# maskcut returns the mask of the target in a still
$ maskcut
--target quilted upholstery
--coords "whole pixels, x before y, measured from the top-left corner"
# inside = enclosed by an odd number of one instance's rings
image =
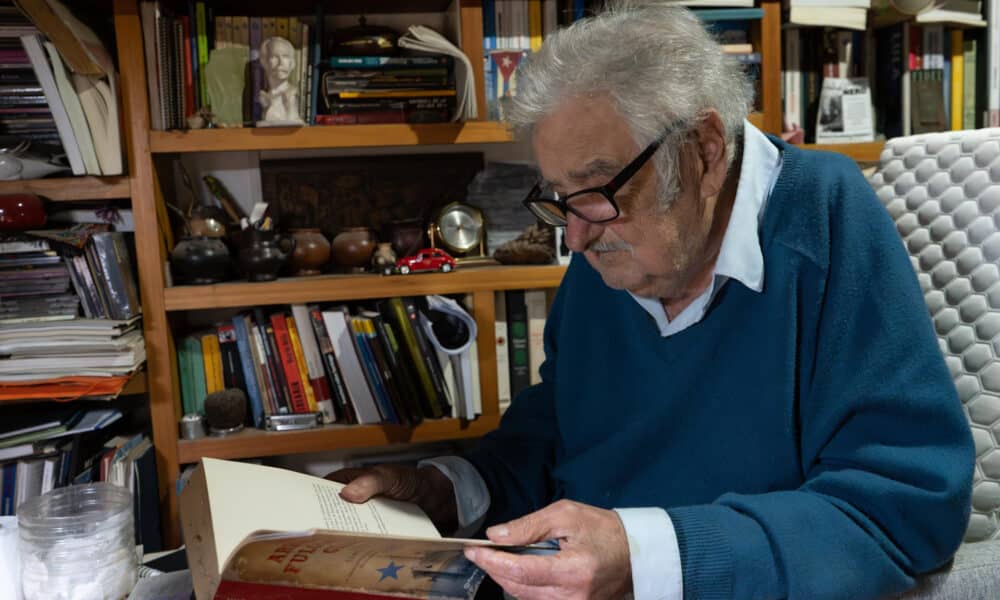
[[[1000,169],[1000,128],[924,135],[890,140],[883,149],[879,168],[869,180],[894,221],[910,254],[944,354],[972,428],[977,456],[972,503],[973,510],[965,541],[1000,539],[1000,355]]]

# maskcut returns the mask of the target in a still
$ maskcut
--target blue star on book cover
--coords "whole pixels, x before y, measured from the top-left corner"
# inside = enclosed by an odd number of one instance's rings
[[[398,580],[398,572],[405,567],[404,566],[395,564],[394,561],[390,561],[389,565],[385,567],[376,569],[381,575],[380,582],[388,578],[390,578]]]

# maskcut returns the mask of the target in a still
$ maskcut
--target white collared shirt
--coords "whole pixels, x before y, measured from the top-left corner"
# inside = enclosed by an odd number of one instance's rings
[[[743,155],[735,201],[714,269],[714,276],[708,288],[671,321],[668,317],[665,308],[659,299],[631,295],[651,316],[663,337],[670,336],[696,324],[703,318],[719,290],[732,278],[755,292],[763,291],[764,263],[758,233],[767,202],[781,168],[781,154],[762,132],[748,122],[744,122]],[[615,509],[623,524],[628,539],[634,600],[683,600],[683,583],[681,561],[675,530],[667,511],[657,507]],[[441,457],[420,462],[437,467],[454,483],[460,528],[457,535],[472,534],[480,525],[490,505],[488,487],[471,463],[458,457]]]

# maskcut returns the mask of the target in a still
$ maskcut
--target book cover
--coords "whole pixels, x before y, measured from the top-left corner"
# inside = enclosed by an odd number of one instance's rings
[[[310,379],[304,353],[299,336],[294,316],[285,316],[289,337],[303,387],[310,413],[319,411],[314,388]]]
[[[428,338],[422,323],[421,308],[426,309],[426,298],[407,297],[403,299],[408,318],[413,328],[415,338],[421,354],[428,368],[435,391],[434,400],[443,416],[452,415],[452,398],[445,383],[443,369],[437,355],[436,349]]]
[[[270,317],[270,321],[276,346],[276,350],[283,373],[286,387],[289,393],[289,404],[292,413],[303,413],[310,412],[310,409],[302,380],[299,371],[299,366],[296,360],[289,333],[287,322],[283,313],[273,313]]]
[[[397,411],[411,425],[419,424],[424,418],[419,398],[420,394],[420,383],[405,359],[396,336],[391,327],[380,313],[376,311],[366,311],[361,314],[369,319],[373,325],[374,331],[381,344],[384,356],[396,390],[400,404]]]
[[[436,399],[437,393],[431,373],[417,340],[414,326],[411,321],[402,298],[392,298],[378,303],[379,311],[391,326],[405,352],[405,360],[412,366],[420,385],[420,396],[423,412],[426,417],[435,418],[443,417],[445,413]]]
[[[509,406],[511,400],[510,385],[509,353],[507,331],[505,292],[496,292],[495,297],[495,318],[494,322],[495,344],[495,357],[497,373],[497,382],[498,402],[501,413]]]
[[[362,329],[357,317],[348,317],[348,325],[353,337],[358,355],[378,410],[381,416],[381,422],[394,424],[398,423],[390,402],[380,370],[376,364],[369,341]]]
[[[221,391],[225,389],[222,371],[221,355],[219,345],[218,338],[215,332],[203,334],[200,338],[202,351],[202,356],[206,380],[206,393],[210,394],[214,392]]]
[[[380,422],[380,414],[363,369],[349,324],[349,318],[346,307],[321,312],[338,365],[341,370],[357,420],[358,424],[372,424]]]
[[[333,423],[336,419],[336,414],[334,408],[332,391],[324,370],[323,359],[321,355],[309,308],[302,304],[291,305],[292,315],[294,319],[296,332],[301,346],[309,381],[312,388],[318,409],[322,412],[326,423]]]
[[[257,598],[318,597],[319,590],[328,593],[325,597],[378,598],[434,598],[440,600],[472,600],[485,575],[462,555],[464,546],[477,545],[518,552],[528,548],[498,546],[487,541],[442,538],[429,518],[416,505],[377,497],[364,504],[352,504],[338,497],[343,484],[282,469],[203,457],[180,497],[181,524],[187,541],[187,554],[197,600],[216,598]],[[555,552],[552,548],[532,546],[531,552]]]
[[[238,355],[253,422],[255,427],[263,428],[264,406],[258,381],[259,371],[255,366],[254,354],[251,348],[251,341],[246,316],[241,314],[232,317],[232,325],[235,333]]]
[[[236,328],[232,322],[220,324],[216,328],[219,345],[222,367],[223,382],[226,389],[238,389],[247,392],[239,351]]]
[[[317,306],[308,306],[309,319],[316,337],[317,346],[323,361],[323,367],[336,407],[336,413],[347,423],[353,423],[357,422],[350,399],[349,394],[345,386],[341,372],[337,362],[331,339],[327,331],[321,311]]]
[[[273,328],[269,318],[262,309],[256,307],[253,311],[255,321],[259,329],[261,342],[270,375],[277,414],[285,414],[291,412],[291,406],[288,395],[289,394],[275,340]]]
[[[21,42],[26,52],[39,82],[44,91],[46,100],[52,113],[61,142],[74,175],[83,175],[87,173],[79,145],[75,135],[69,115],[59,93],[53,72],[43,48],[43,39],[39,34],[21,36]]]
[[[512,400],[522,391],[531,384],[530,373],[527,309],[523,290],[510,290],[505,292],[508,348],[508,360],[510,375],[510,391]]]
[[[54,78],[72,128],[74,135],[79,147],[86,173],[90,175],[98,175],[102,174],[96,153],[93,139],[82,106],[56,48],[51,42],[45,41],[44,46],[50,61]]]
[[[530,381],[532,385],[541,383],[540,368],[545,358],[544,343],[544,329],[547,316],[546,290],[531,290],[525,292],[525,301],[528,324],[528,340]]]

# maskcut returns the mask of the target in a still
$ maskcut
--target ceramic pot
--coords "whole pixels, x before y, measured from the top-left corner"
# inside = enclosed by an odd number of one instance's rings
[[[389,226],[389,236],[392,248],[397,257],[407,256],[415,253],[428,245],[424,243],[424,237],[425,233],[422,220],[416,219],[408,219],[410,220],[393,221]]]
[[[171,270],[176,283],[189,284],[213,284],[227,279],[230,273],[232,264],[230,254],[226,246],[219,238],[203,237],[184,237],[173,249],[170,260]]]
[[[295,241],[295,246],[289,261],[290,268],[294,276],[308,276],[319,275],[323,267],[329,262],[331,254],[331,245],[317,227],[316,228],[292,229],[291,233]]]
[[[348,227],[341,230],[334,239],[332,243],[332,254],[336,264],[354,271],[362,271],[368,265],[374,250],[376,242],[375,237],[371,229],[367,227]]]
[[[393,273],[395,269],[396,255],[392,248],[391,243],[378,243],[375,251],[372,257],[371,265],[373,270],[387,275]]]
[[[279,272],[295,249],[296,242],[294,238],[287,236],[279,235],[272,231],[259,231],[255,229],[248,229],[243,232],[239,254],[239,266],[244,275],[251,281],[268,281],[276,279]]]
[[[0,230],[9,231],[17,231],[40,228],[45,225],[47,218],[43,202],[37,195],[21,193],[15,194],[0,195]]]

